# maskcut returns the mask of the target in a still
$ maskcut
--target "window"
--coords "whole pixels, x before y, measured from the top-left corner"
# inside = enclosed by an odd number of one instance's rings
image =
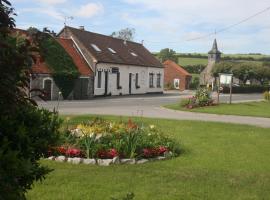
[[[138,56],[136,53],[132,52],[131,51],[131,55],[135,57]]]
[[[116,51],[111,48],[108,48],[108,49],[111,53],[116,54]]]
[[[97,88],[101,88],[101,85],[102,73],[101,71],[98,71],[98,78],[97,83],[98,81],[97,86]]]
[[[161,74],[159,74],[161,73],[157,74],[157,87],[160,88],[161,86]]]
[[[135,80],[136,89],[139,89],[140,88],[139,83],[139,75],[140,74],[136,73]]]
[[[101,50],[97,45],[93,44],[91,44],[92,48],[94,48],[97,52],[101,52]]]
[[[120,72],[117,72],[117,82],[116,80],[117,84],[117,89],[122,89],[122,87],[120,85]]]
[[[155,74],[151,73],[149,75],[149,87],[152,88],[154,87],[154,79],[153,81],[154,77],[154,75]]]

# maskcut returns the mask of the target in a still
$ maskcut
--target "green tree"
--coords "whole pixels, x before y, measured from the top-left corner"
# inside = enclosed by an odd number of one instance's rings
[[[218,77],[219,75],[219,73],[232,73],[232,69],[234,65],[232,62],[219,62],[218,64],[217,62],[213,68],[212,73],[214,77]]]
[[[118,31],[112,33],[111,36],[117,38],[129,41],[134,41],[135,33],[136,32],[134,28],[125,28],[123,29],[122,29]]]
[[[0,173],[0,199],[15,200],[25,199],[25,192],[30,189],[34,181],[42,180],[45,176],[51,170],[43,166],[38,162],[47,152],[49,146],[54,145],[58,140],[60,121],[57,114],[37,107],[35,102],[28,98],[29,75],[32,63],[31,54],[32,47],[30,42],[26,39],[16,37],[11,35],[15,26],[15,22],[13,18],[14,10],[11,5],[7,0],[0,0],[0,82]]]
[[[163,49],[159,52],[158,57],[161,61],[162,62],[163,62],[167,60],[171,60],[177,63],[178,63],[178,58],[175,51],[171,49],[167,48],[164,48],[166,49]]]

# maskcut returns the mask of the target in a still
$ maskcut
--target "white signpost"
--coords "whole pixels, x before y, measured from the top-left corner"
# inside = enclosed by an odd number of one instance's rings
[[[219,102],[219,93],[221,84],[224,85],[229,85],[230,89],[230,105],[232,102],[232,86],[233,78],[233,74],[231,74],[219,73],[219,80],[218,95],[218,104]]]

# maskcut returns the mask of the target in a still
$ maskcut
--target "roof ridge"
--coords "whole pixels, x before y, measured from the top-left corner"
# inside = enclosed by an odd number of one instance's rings
[[[116,40],[120,40],[124,42],[125,41],[128,43],[132,43],[137,44],[143,46],[141,43],[136,42],[122,39],[113,37],[108,35],[106,35],[99,33],[94,32],[86,30],[81,30],[77,28],[69,26],[66,26],[66,28],[69,28],[84,32],[87,32],[93,34],[99,35],[104,37],[108,37]]]

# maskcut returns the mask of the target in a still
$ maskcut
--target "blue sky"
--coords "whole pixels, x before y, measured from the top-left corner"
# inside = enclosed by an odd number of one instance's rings
[[[256,2],[252,0],[168,0],[60,0],[11,0],[17,14],[16,21],[17,27],[25,29],[32,26],[39,28],[47,27],[57,32],[63,27],[64,21],[64,16],[71,16],[75,19],[66,21],[69,26],[77,27],[83,25],[86,29],[90,31],[108,35],[115,31],[128,27],[135,28],[136,32],[135,39],[138,43],[144,40],[144,44],[150,51],[158,51],[163,48],[171,48],[178,52],[196,52],[205,53],[210,49],[214,38],[217,38],[219,47],[223,53],[259,53],[270,54],[270,10],[244,23],[225,32],[199,40],[191,41],[186,41],[191,39],[205,35],[233,24],[262,10],[270,6],[270,0],[260,0]]]

